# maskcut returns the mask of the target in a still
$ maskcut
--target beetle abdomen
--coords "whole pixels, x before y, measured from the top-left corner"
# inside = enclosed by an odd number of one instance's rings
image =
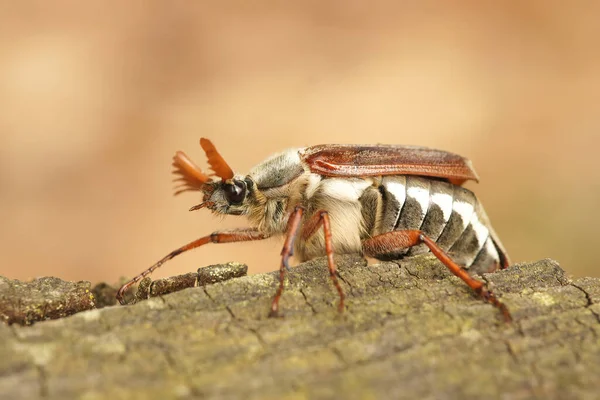
[[[445,181],[416,176],[384,176],[378,188],[369,188],[360,199],[363,209],[363,216],[368,233],[373,236],[396,230],[421,230],[432,239],[460,265],[477,273],[492,271],[498,268],[500,259],[498,252],[486,223],[487,217],[474,194],[469,190]],[[382,256],[385,259],[396,259],[406,255],[411,255],[428,252],[424,244]]]

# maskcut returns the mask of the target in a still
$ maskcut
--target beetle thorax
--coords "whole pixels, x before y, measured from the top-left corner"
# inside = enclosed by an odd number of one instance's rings
[[[248,217],[250,224],[256,227],[261,231],[271,235],[280,235],[286,232],[288,220],[293,207],[299,203],[294,200],[297,196],[294,196],[302,185],[303,177],[300,177],[285,185],[273,188],[260,190],[261,189],[255,188],[252,193],[252,203],[249,208]]]
[[[275,154],[253,168],[247,176],[254,184],[251,191],[251,202],[248,214],[249,222],[261,231],[271,235],[276,235],[285,233],[291,208],[297,204],[292,202],[302,185],[302,177],[305,173],[304,167],[301,162],[297,149],[290,149],[278,154]]]

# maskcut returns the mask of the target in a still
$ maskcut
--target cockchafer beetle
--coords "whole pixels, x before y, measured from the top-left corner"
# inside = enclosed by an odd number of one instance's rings
[[[211,169],[220,180],[214,180],[197,166],[182,152],[178,150],[173,159],[174,172],[178,177],[175,195],[187,191],[203,192],[203,202],[189,209],[209,208],[215,214],[246,215],[252,228],[218,231],[191,242],[173,251],[120,288],[116,297],[123,305],[125,290],[177,255],[209,243],[225,243],[260,240],[279,235],[285,235],[279,278],[279,285],[272,302],[270,316],[277,315],[289,258],[294,254],[301,261],[326,255],[331,279],[339,294],[339,310],[343,312],[345,295],[338,281],[332,253],[357,253],[383,260],[388,260],[430,251],[454,274],[460,278],[482,298],[500,309],[506,321],[512,320],[509,311],[483,283],[471,276],[509,266],[508,256],[494,231],[482,206],[473,193],[461,186],[467,180],[479,180],[469,160],[453,153],[421,147],[385,145],[322,145],[288,150],[270,157],[252,169],[248,175],[236,175],[208,139],[202,138],[199,143],[205,152]]]

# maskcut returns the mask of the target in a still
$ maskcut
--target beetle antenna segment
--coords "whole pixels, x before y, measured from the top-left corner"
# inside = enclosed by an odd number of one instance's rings
[[[210,168],[214,171],[215,175],[219,177],[224,181],[233,178],[234,176],[233,170],[231,169],[222,156],[220,155],[211,141],[205,138],[200,138],[200,144],[206,154]]]
[[[173,173],[179,176],[173,180],[179,184],[175,188],[175,196],[186,191],[193,191],[202,190],[203,186],[212,180],[209,176],[202,171],[184,152],[178,151],[173,158],[173,162],[172,164],[174,168]]]
[[[364,254],[375,257],[379,255],[388,254],[396,250],[412,247],[423,242],[439,260],[455,275],[461,279],[483,299],[498,308],[501,312],[505,321],[510,324],[512,317],[507,307],[501,302],[497,298],[490,289],[486,287],[484,283],[471,277],[468,272],[457,264],[430,238],[421,231],[417,230],[404,230],[385,233],[363,241]]]
[[[202,237],[183,246],[173,251],[154,264],[149,268],[122,286],[118,291],[116,297],[120,304],[124,305],[125,301],[124,296],[126,291],[133,285],[145,277],[149,275],[167,261],[182,253],[196,248],[209,243],[216,243],[214,244],[261,240],[265,239],[269,236],[257,230],[249,227],[248,229],[243,229],[215,232],[207,236]]]

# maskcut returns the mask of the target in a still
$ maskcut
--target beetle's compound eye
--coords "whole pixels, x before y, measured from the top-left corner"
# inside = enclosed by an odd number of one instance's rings
[[[230,204],[240,204],[244,200],[246,193],[246,185],[244,181],[234,180],[233,183],[226,183],[223,189],[225,193],[226,198]]]

